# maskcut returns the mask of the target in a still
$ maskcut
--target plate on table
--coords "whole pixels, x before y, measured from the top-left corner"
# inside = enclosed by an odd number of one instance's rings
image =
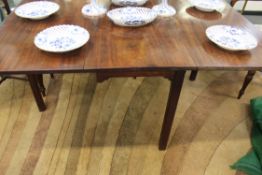
[[[157,13],[153,10],[149,8],[141,7],[124,7],[122,8],[118,8],[111,10],[108,13],[107,11],[107,15],[116,25],[128,27],[136,27],[143,26],[152,22],[156,19],[157,15]]]
[[[60,6],[56,3],[48,1],[34,1],[18,6],[15,10],[15,14],[20,17],[34,20],[38,20],[46,18],[51,15],[55,13],[59,10]]]
[[[79,26],[73,25],[58,25],[46,29],[37,34],[34,40],[34,44],[40,49],[45,51],[58,53],[71,51],[81,47],[88,42],[90,36],[89,32],[85,29]]]
[[[216,25],[207,28],[206,33],[207,37],[213,42],[222,48],[227,49],[225,50],[236,51],[249,50],[255,48],[258,44],[257,40],[253,35],[246,31],[240,28],[235,27],[226,25]]]
[[[141,6],[145,4],[148,0],[112,0],[112,2],[114,5],[121,6]]]
[[[219,11],[220,9],[224,9],[225,5],[225,3],[221,0],[190,0],[191,4],[196,8],[201,11],[207,12],[211,12],[216,10]]]

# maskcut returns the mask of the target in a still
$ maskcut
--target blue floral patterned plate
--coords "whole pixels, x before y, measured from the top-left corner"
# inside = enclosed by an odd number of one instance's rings
[[[249,50],[255,48],[257,45],[257,41],[255,37],[248,32],[240,28],[235,27],[226,25],[217,25],[207,28],[206,33],[207,37],[213,42],[222,48],[233,51]]]
[[[46,29],[37,34],[34,40],[34,43],[39,49],[50,52],[54,52],[58,53],[71,51],[81,47],[88,42],[88,41],[90,37],[89,32],[85,29],[79,26],[73,25],[58,25]]]
[[[222,0],[190,0],[191,4],[197,8],[198,10],[206,12],[211,12],[216,10],[218,11],[223,10],[225,6],[225,2]]]
[[[157,16],[157,13],[153,10],[149,8],[139,7],[125,7],[121,8],[118,8],[111,10],[108,12],[107,11],[107,15],[116,25],[128,27],[136,27],[143,26],[154,21]]]
[[[51,15],[55,13],[59,10],[60,6],[56,3],[48,1],[35,1],[24,4],[23,4],[15,9],[15,14],[20,17],[29,19],[38,20],[46,18]]]
[[[114,5],[121,6],[141,6],[145,4],[148,0],[112,0],[112,2]]]

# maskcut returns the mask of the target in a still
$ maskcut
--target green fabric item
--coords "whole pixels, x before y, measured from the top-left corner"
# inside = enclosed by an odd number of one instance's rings
[[[262,97],[257,97],[259,98],[252,99],[251,102],[251,111],[253,122],[252,132],[251,137],[252,151],[250,152],[239,160],[233,165],[230,167],[232,168],[243,172],[249,175],[262,175]]]
[[[243,172],[249,175],[261,175],[262,171],[261,170],[260,163],[257,157],[257,156],[254,151],[251,151],[251,152],[247,154],[239,160],[233,165],[230,167],[232,168]]]
[[[251,140],[253,148],[253,149],[257,155],[260,162],[260,166],[262,167],[262,97],[258,98],[251,100],[251,109],[253,120],[253,124]],[[262,173],[260,174],[262,175]]]

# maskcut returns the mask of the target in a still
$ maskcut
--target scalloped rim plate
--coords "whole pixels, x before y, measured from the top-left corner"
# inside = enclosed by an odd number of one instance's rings
[[[258,44],[257,40],[253,35],[246,31],[240,28],[227,25],[213,25],[215,26],[211,26],[206,29],[206,34],[207,38],[216,44],[220,47],[227,50],[234,51],[238,51],[249,50],[253,49],[258,46],[256,45]]]
[[[108,13],[107,11],[107,16],[117,25],[127,27],[137,27],[146,25],[152,22],[156,19],[157,15],[157,13],[153,10],[149,8],[141,7],[124,7],[122,8],[118,8],[111,10]]]
[[[19,6],[15,9],[15,14],[20,17],[34,20],[38,20],[46,18],[53,14],[57,12],[60,8],[59,4],[55,3],[56,2],[44,1],[35,1],[27,3],[26,3]]]
[[[211,12],[216,10],[218,11],[225,8],[225,3],[221,0],[190,0],[191,4],[199,10],[202,11],[207,12]]]
[[[121,6],[141,6],[145,4],[148,0],[112,0],[112,2],[114,5]]]
[[[39,48],[41,50],[49,52],[53,52],[57,53],[68,52],[77,49],[81,47],[88,42],[90,36],[89,32],[85,29],[79,26],[75,25],[58,25],[46,29],[40,32],[35,36],[34,41],[35,46]]]

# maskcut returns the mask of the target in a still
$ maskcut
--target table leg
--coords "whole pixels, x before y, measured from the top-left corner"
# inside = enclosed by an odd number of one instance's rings
[[[6,80],[8,78],[5,76],[0,76],[1,77],[0,82],[0,84]]]
[[[46,96],[45,90],[46,90],[44,85],[43,78],[43,74],[38,74],[37,76],[38,80],[38,84],[41,92],[43,96]]]
[[[185,71],[183,70],[179,71],[176,71],[174,75],[171,79],[171,83],[169,95],[167,104],[161,132],[159,144],[159,149],[161,150],[165,150],[167,146],[168,140],[172,126],[173,121],[175,117],[175,114],[179,98],[183,83],[184,79]]]
[[[247,87],[252,80],[256,72],[257,71],[248,71],[248,72],[243,83],[242,87],[239,92],[238,97],[238,99],[240,99],[244,93]]]
[[[31,75],[28,74],[27,76],[32,90],[34,97],[38,107],[39,111],[44,111],[46,109],[46,105],[45,104],[42,96],[41,91],[38,84],[38,78],[37,76],[39,75],[33,75],[29,74]]]
[[[194,81],[196,79],[198,72],[197,70],[192,70],[190,76],[189,80],[190,79],[192,81]]]

